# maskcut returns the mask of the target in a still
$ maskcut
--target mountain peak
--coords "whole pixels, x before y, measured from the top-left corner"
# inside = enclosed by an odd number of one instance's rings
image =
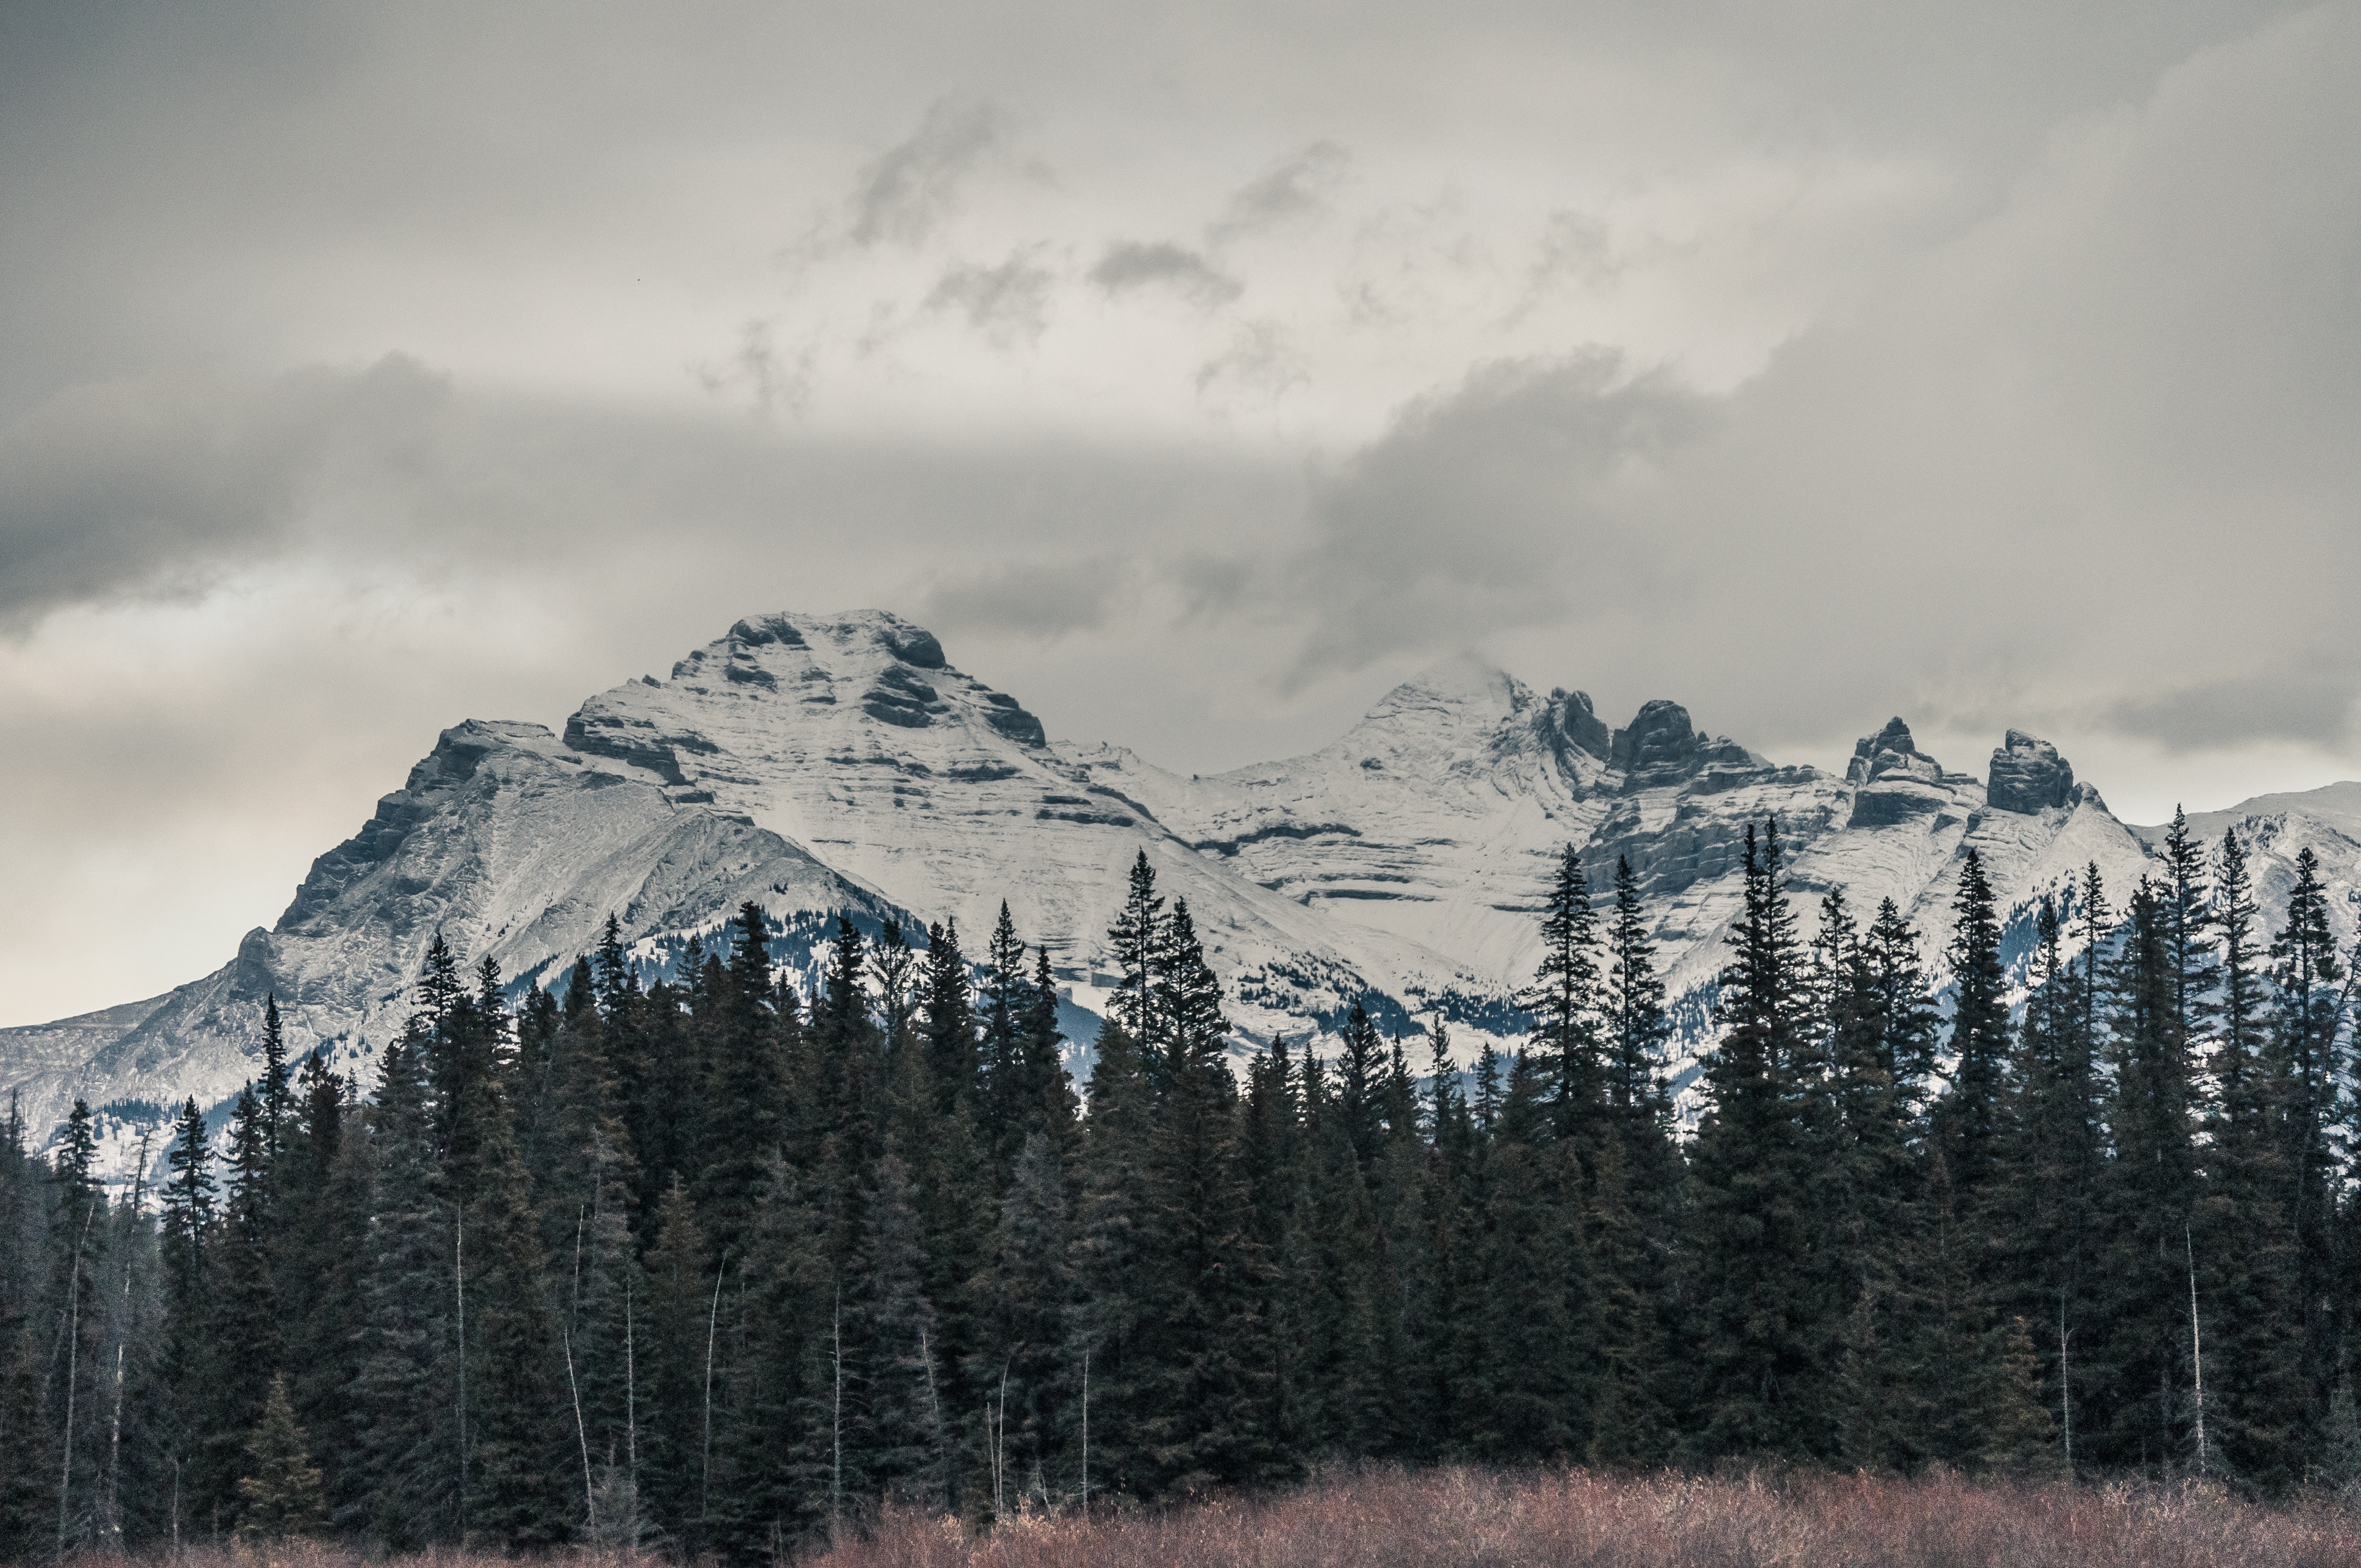
[[[1400,699],[1486,705],[1503,714],[1530,701],[1530,693],[1521,681],[1477,653],[1464,652],[1433,663],[1396,686],[1378,706],[1381,708]]]
[[[1890,774],[1904,773],[1932,780],[1941,778],[1940,764],[1917,748],[1906,722],[1896,715],[1873,735],[1859,740],[1847,770],[1847,781],[1856,784],[1868,784]]]
[[[2012,729],[2006,732],[2004,744],[1992,754],[1987,787],[1987,803],[1992,808],[2030,815],[2071,804],[2077,795],[2072,767],[2051,743]]]
[[[734,652],[771,649],[810,652],[820,648],[850,655],[880,651],[895,661],[921,670],[944,670],[949,666],[941,642],[931,631],[889,610],[864,609],[821,615],[780,611],[741,619],[711,649],[726,645]]]

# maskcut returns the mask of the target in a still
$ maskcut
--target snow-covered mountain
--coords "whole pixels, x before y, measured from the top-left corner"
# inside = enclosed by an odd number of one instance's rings
[[[2155,830],[2125,828],[2047,743],[2011,731],[1982,778],[1941,768],[1895,719],[1861,742],[1845,775],[1775,764],[1730,739],[1699,734],[1679,705],[1658,700],[1612,729],[1581,692],[1540,692],[1474,660],[1450,661],[1398,687],[1335,743],[1305,756],[1203,778],[1178,776],[1117,747],[1052,742],[1017,701],[950,667],[937,638],[895,615],[753,617],[672,668],[590,698],[555,736],[536,724],[473,721],[452,729],[353,838],[319,859],[274,928],[251,932],[224,968],[165,996],[0,1036],[0,1072],[35,1128],[52,1126],[77,1095],[108,1107],[110,1132],[127,1139],[187,1094],[217,1104],[255,1071],[261,998],[276,992],[297,1047],[326,1044],[342,1067],[361,1069],[400,1024],[424,948],[437,928],[470,959],[489,953],[514,984],[555,981],[613,912],[642,960],[657,969],[751,898],[774,915],[781,960],[805,967],[837,911],[867,924],[955,919],[973,957],[1005,898],[1025,938],[1045,944],[1076,1008],[1104,1002],[1104,933],[1135,854],[1147,851],[1167,895],[1187,898],[1244,1034],[1328,1029],[1355,1000],[1407,1031],[1446,1019],[1466,1048],[1519,1031],[1514,997],[1537,959],[1536,901],[1555,854],[1578,844],[1602,891],[1620,855],[1642,875],[1693,1052],[1732,913],[1744,825],[1776,816],[1799,898],[1840,884],[1865,912],[1890,895],[1941,949],[1959,861],[1981,850],[2022,953],[2039,896],[2066,892],[2091,861],[2120,889],[2148,868]],[[2284,907],[2287,862],[2312,843],[2336,883],[2345,939],[2361,892],[2361,784],[2191,819],[2209,837],[2235,819],[2255,839],[2267,917]]]

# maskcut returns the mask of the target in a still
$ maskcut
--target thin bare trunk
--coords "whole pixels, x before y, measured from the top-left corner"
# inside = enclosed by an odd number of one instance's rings
[[[587,1439],[587,1429],[570,1343],[571,1328],[578,1321],[581,1271],[580,1265],[583,1229],[586,1223],[584,1212],[578,1208],[574,1277],[573,1299],[566,1323],[562,1324],[562,1342],[568,1377],[569,1392],[576,1420],[585,1482],[586,1500],[586,1518],[595,1539],[598,1528],[596,1497]]]
[[[119,1488],[121,1431],[125,1395],[125,1361],[132,1299],[131,1250],[126,1245],[123,1259],[123,1307],[117,1326],[114,1401],[110,1425],[109,1455],[107,1476],[107,1531],[119,1549],[122,1536]],[[153,1128],[142,1130],[137,1160],[131,1210],[135,1222],[141,1212],[148,1147]]]
[[[626,1367],[627,1457],[632,1484],[636,1488],[637,1474],[636,1427],[635,1330],[633,1314],[632,1277],[626,1269]]]
[[[943,1440],[943,1429],[936,1377],[927,1330],[921,1326],[921,1356],[929,1404],[929,1417],[936,1463],[940,1470],[940,1481],[944,1487],[945,1508],[949,1508],[950,1467]]]
[[[1081,1467],[1082,1512],[1088,1518],[1090,1502],[1089,1456],[1090,1439],[1089,1429],[1089,1387],[1090,1348],[1085,1344],[1082,1369],[1082,1398],[1081,1432],[1082,1459]]]
[[[992,1428],[994,1485],[995,1519],[1005,1512],[1004,1494],[1005,1465],[1005,1401],[1009,1366],[1009,1358],[1005,1358],[1003,1370],[999,1384],[996,1415]]]
[[[2193,1239],[2189,1227],[2184,1224],[2184,1241],[2190,1291],[2190,1310],[2194,1382],[2195,1427],[2198,1475],[2202,1475],[2209,1472],[2202,1374],[2202,1362],[2197,1287],[2193,1258]]]
[[[2070,1332],[2066,1324],[2066,1307],[2064,1298],[2061,1294],[2059,1311],[2059,1347],[2061,1410],[2067,1477],[2071,1480],[2074,1475],[2070,1396],[2070,1377],[2069,1357]]]
[[[831,1541],[835,1541],[840,1526],[842,1498],[842,1443],[841,1422],[844,1379],[841,1335],[840,1288],[835,1299],[832,1321],[832,1365],[830,1530]]]
[[[458,1484],[457,1501],[459,1534],[465,1539],[467,1513],[467,1359],[464,1298],[464,1207],[455,1204],[455,1293],[457,1347],[456,1409]]]
[[[712,1428],[712,1374],[718,1322],[718,1309],[726,1266],[726,1250],[717,1266],[717,1282],[708,1321],[708,1340],[705,1363],[700,1496],[700,1524],[709,1518],[709,1478]]]
[[[56,1552],[58,1561],[62,1562],[68,1530],[79,1339],[79,1280],[81,1265],[95,1208],[94,1196],[86,1211],[85,1223],[78,1241],[70,1269],[69,1374],[62,1446],[63,1450]]]

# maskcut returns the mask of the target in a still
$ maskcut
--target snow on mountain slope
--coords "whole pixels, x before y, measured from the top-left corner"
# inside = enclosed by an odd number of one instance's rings
[[[275,929],[251,931],[225,967],[155,1002],[38,1029],[0,1032],[8,1080],[31,1126],[49,1127],[75,1099],[138,1101],[161,1112],[192,1093],[205,1106],[232,1095],[258,1068],[262,1000],[275,992],[295,1051],[327,1046],[341,1069],[367,1069],[378,1046],[399,1031],[427,946],[437,930],[470,961],[489,954],[513,981],[543,978],[594,945],[610,911],[635,943],[708,929],[750,898],[813,940],[825,916],[840,909],[881,919],[893,906],[772,833],[697,806],[683,806],[642,769],[571,752],[539,725],[471,722],[451,729],[354,838],[318,859]],[[77,1025],[88,1047],[77,1060],[54,1051],[35,1059],[17,1042],[37,1043]]]
[[[1004,899],[1023,938],[1044,946],[1084,1007],[1101,999],[1110,979],[1097,959],[1136,855],[1148,852],[1167,898],[1185,898],[1215,967],[1236,983],[1235,1022],[1261,1033],[1340,1012],[1371,985],[1390,992],[1404,974],[1448,971],[1447,961],[1376,932],[1340,943],[1315,913],[1212,863],[1159,820],[1160,806],[1126,791],[1116,773],[1069,760],[1016,702],[950,666],[934,636],[890,614],[870,611],[833,618],[776,615],[749,620],[675,665],[669,680],[631,683],[588,701],[566,727],[570,747],[651,770],[674,799],[703,803],[774,830],[927,919],[954,919],[972,958],[979,953]],[[1167,774],[1155,792],[1163,803],[1173,798]]]
[[[253,1072],[261,996],[277,992],[298,1048],[326,1043],[343,1066],[363,1068],[401,1019],[427,941],[439,927],[469,961],[489,952],[513,981],[554,979],[614,911],[641,955],[658,964],[752,898],[778,920],[781,960],[807,965],[830,916],[956,921],[974,958],[1003,900],[1084,1010],[1104,1003],[1104,931],[1136,854],[1148,854],[1167,898],[1187,898],[1243,1032],[1327,1028],[1356,999],[1408,1032],[1447,1019],[1465,1049],[1517,1036],[1515,996],[1538,958],[1537,905],[1557,852],[1575,843],[1603,902],[1619,856],[1639,873],[1690,1054],[1702,1047],[1749,824],[1777,817],[1800,916],[1828,886],[1843,885],[1863,920],[1888,896],[1919,923],[1938,959],[1961,860],[1982,854],[2021,959],[2041,896],[2065,895],[2092,861],[2119,893],[2151,865],[2150,850],[2046,743],[2012,731],[1982,778],[1943,769],[1897,719],[1861,742],[1845,775],[1773,763],[1732,740],[1699,733],[1679,704],[1656,700],[1612,729],[1581,692],[1538,691],[1476,660],[1450,660],[1390,692],[1336,742],[1303,756],[1200,779],[1175,774],[1119,748],[1053,743],[1017,701],[954,669],[934,636],[893,614],[751,617],[672,668],[590,698],[555,736],[537,725],[475,722],[454,728],[355,838],[321,858],[274,930],[252,932],[225,968],[163,998],[0,1036],[0,1083],[16,1086],[36,1127],[51,1124],[71,1101],[218,1102]],[[2361,888],[2360,785],[2350,798],[2255,802],[2258,860],[2300,839],[2321,846],[2341,891]]]
[[[2225,810],[2187,814],[2189,831],[2212,851],[2227,829],[2235,828],[2247,853],[2262,935],[2275,933],[2285,924],[2289,899],[2297,879],[2296,860],[2307,847],[2318,857],[2320,880],[2330,888],[2329,918],[2341,949],[2349,953],[2361,937],[2361,783],[2342,782],[2313,790],[2257,796]],[[2151,845],[2160,847],[2169,828],[2161,825],[2133,829]]]

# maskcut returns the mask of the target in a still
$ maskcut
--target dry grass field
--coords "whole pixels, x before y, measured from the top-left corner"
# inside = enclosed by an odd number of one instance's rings
[[[1509,1475],[1455,1467],[1417,1474],[1373,1471],[1325,1477],[1294,1493],[1095,1516],[1018,1519],[980,1533],[948,1519],[900,1513],[802,1562],[829,1568],[2348,1568],[2361,1563],[2361,1508],[2315,1501],[2271,1508],[2240,1501],[2215,1488],[1992,1485],[1939,1475],[1914,1480],[1811,1475],[1623,1478],[1577,1472]],[[362,1568],[372,1562],[357,1551],[319,1542],[186,1552],[185,1568]],[[406,1559],[403,1568],[470,1568],[497,1560],[453,1552]],[[557,1555],[588,1568],[624,1568],[614,1555],[577,1550]]]

